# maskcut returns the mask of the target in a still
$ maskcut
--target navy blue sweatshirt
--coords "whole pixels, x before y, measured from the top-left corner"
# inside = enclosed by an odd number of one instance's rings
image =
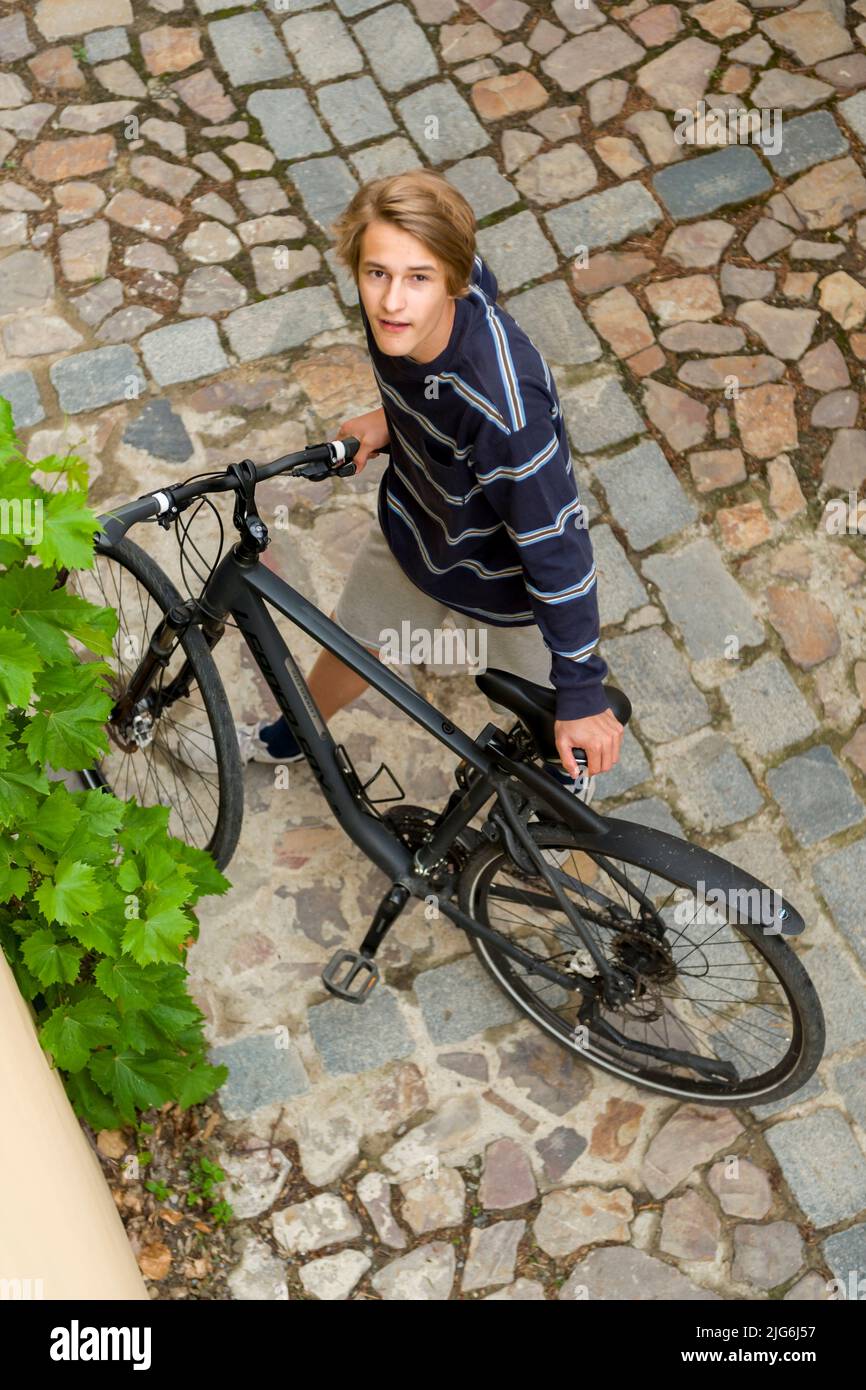
[[[550,681],[557,691],[556,717],[563,721],[600,713],[610,705],[601,686],[609,670],[596,651],[599,633],[595,562],[577,487],[558,395],[547,362],[515,320],[496,303],[497,280],[487,265],[476,255],[468,296],[457,300],[450,342],[441,354],[425,364],[379,351],[365,309],[359,304],[390,435],[390,460],[381,481],[378,500],[379,524],[396,559],[415,585],[453,610],[496,626],[538,625],[551,655]]]

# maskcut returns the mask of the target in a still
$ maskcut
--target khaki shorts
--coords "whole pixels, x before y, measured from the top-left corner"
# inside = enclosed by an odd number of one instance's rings
[[[380,652],[387,642],[400,649],[400,662],[413,640],[405,625],[416,633],[430,634],[427,654],[421,659],[432,669],[477,671],[465,658],[475,656],[482,670],[485,666],[507,670],[550,689],[551,655],[536,624],[511,627],[499,626],[456,612],[418,588],[403,571],[387,544],[376,520],[356,556],[333,616],[340,626],[364,646]],[[503,707],[489,700],[490,707],[500,715],[511,714]],[[451,626],[457,631],[452,638],[445,635]],[[440,647],[433,642],[437,632],[440,636]]]

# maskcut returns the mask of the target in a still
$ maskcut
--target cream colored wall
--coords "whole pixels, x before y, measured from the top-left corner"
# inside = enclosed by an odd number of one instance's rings
[[[47,1299],[148,1299],[147,1291],[103,1173],[66,1095],[59,1074],[51,1068],[37,1038],[30,1010],[0,949],[0,1280],[20,1280],[25,1297],[27,1288]],[[0,1283],[0,1298],[15,1296],[15,1287]]]

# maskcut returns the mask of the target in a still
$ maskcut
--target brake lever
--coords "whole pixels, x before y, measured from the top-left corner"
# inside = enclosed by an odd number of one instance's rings
[[[292,471],[294,476],[302,476],[313,481],[318,481],[330,476],[351,476],[357,471],[354,462],[343,463],[339,468],[333,468],[327,461],[315,461]]]

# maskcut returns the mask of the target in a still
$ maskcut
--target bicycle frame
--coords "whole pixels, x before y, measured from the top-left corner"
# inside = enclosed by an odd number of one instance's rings
[[[532,766],[511,757],[494,743],[497,734],[510,737],[491,723],[473,740],[334,622],[238,542],[214,569],[201,595],[167,617],[152,637],[152,645],[129,684],[129,692],[146,673],[154,651],[168,655],[176,632],[196,620],[212,646],[220,639],[224,620],[231,616],[254,656],[334,815],[354,843],[393,881],[388,906],[382,905],[361,949],[373,951],[409,896],[424,898],[431,892],[430,872],[493,794],[499,794],[498,826],[510,849],[519,841],[526,859],[539,871],[606,979],[618,975],[582,925],[580,913],[563,891],[562,881],[572,881],[546,861],[514,808],[508,777],[516,777],[583,835],[604,835],[609,823]],[[430,839],[414,854],[371,805],[344,748],[336,744],[268,608],[272,606],[353,669],[478,772],[466,791],[455,791],[433,826]],[[556,983],[590,995],[596,992],[531,955],[460,909],[446,894],[436,895],[440,911],[462,929],[486,938],[517,960]],[[95,542],[108,542],[103,532]]]

